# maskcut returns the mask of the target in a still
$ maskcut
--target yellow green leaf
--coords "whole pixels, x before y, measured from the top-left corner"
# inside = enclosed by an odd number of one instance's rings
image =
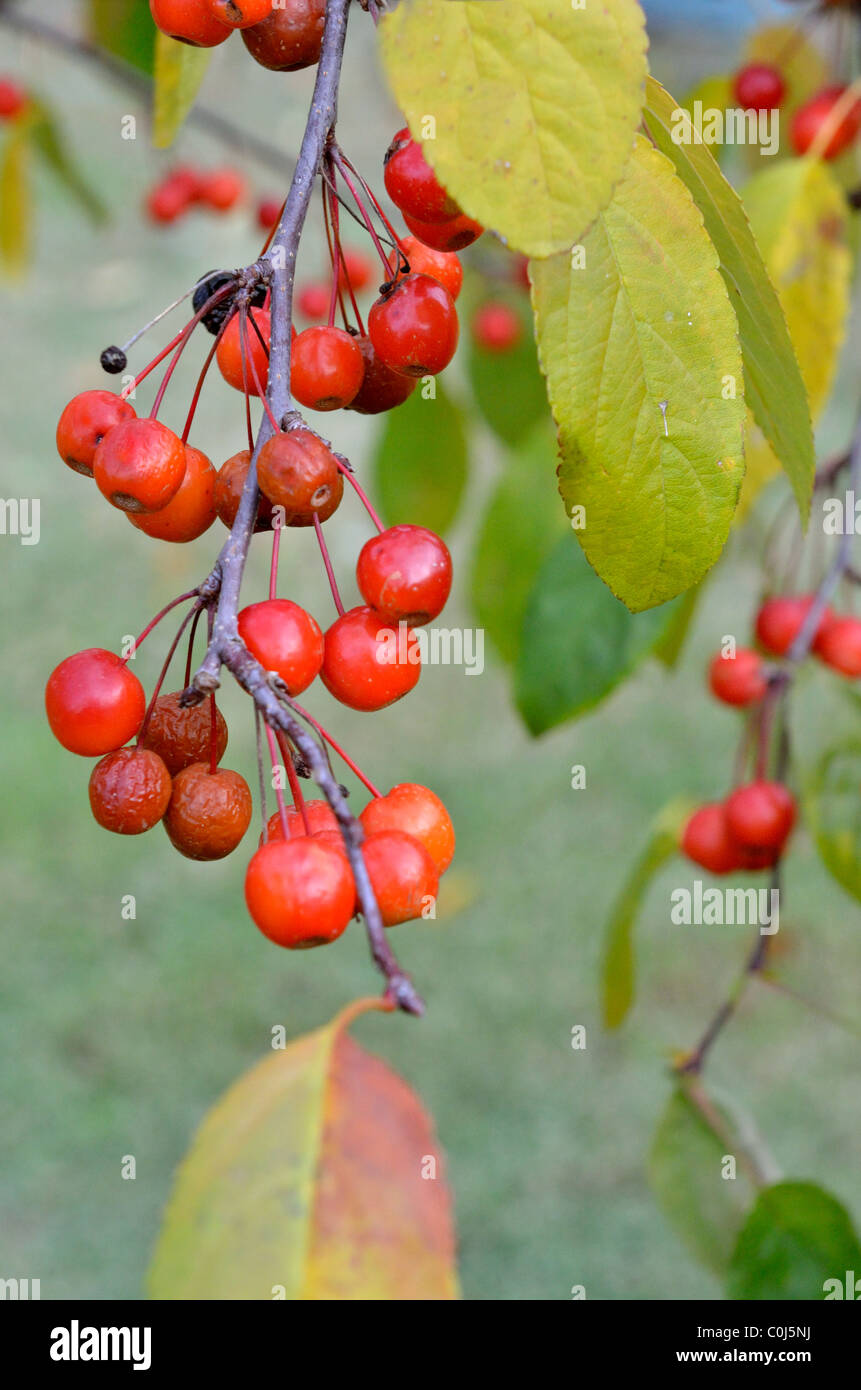
[[[288,1044],[240,1078],[206,1116],[179,1171],[149,1273],[150,1297],[169,1300],[450,1300],[458,1297],[450,1198],[433,1125],[414,1093],[388,1066],[351,1041],[345,1029],[358,1014],[382,1006],[379,1000],[361,1000],[341,1012],[330,1024]]]
[[[447,189],[466,211],[516,249],[541,258],[570,246],[587,228],[608,200],[627,160],[639,119],[646,65],[643,14],[636,0],[609,0],[576,8],[569,0],[406,0],[380,23],[381,54],[389,82],[413,134]]]
[[[719,255],[721,271],[738,320],[745,377],[745,397],[757,422],[779,458],[792,484],[803,520],[808,517],[815,466],[815,452],[804,386],[783,311],[739,197],[720,170],[707,145],[677,142],[673,138],[678,107],[671,96],[654,79],[648,78],[644,120],[659,149],[671,159],[702,214],[706,229]]]
[[[743,200],[751,225],[782,306],[806,391],[811,415],[815,423],[829,396],[844,336],[850,296],[851,258],[847,244],[847,210],[841,190],[827,167],[816,160],[792,159],[759,172],[743,189]],[[761,488],[780,468],[769,441],[749,421],[747,442],[748,478],[743,491],[740,515],[745,513]]]
[[[208,66],[213,49],[195,47],[175,40],[160,32],[156,36],[154,85],[153,144],[162,149],[170,146],[194,103]]]
[[[583,508],[575,533],[596,573],[633,612],[656,606],[695,584],[716,560],[728,534],[742,478],[743,372],[736,320],[703,219],[670,161],[640,136],[633,155],[609,205],[573,253],[530,263],[540,358],[561,446],[560,493],[572,518]]]
[[[18,129],[13,128],[8,135],[0,155],[0,260],[5,271],[14,276],[23,273],[30,263],[33,242],[32,205],[30,178],[30,151],[29,130],[23,121]]]
[[[682,828],[693,807],[686,800],[677,800],[665,807],[654,820],[649,840],[625,879],[605,930],[601,970],[602,1015],[605,1028],[612,1029],[619,1027],[629,1012],[634,999],[636,973],[633,946],[633,933],[643,897],[656,873],[677,852]]]

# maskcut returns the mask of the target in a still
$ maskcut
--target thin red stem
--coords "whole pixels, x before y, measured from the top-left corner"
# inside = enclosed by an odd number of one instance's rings
[[[215,695],[212,691],[209,696],[210,714],[210,774],[214,775],[217,769],[217,725]]]
[[[189,687],[191,680],[191,671],[193,656],[194,641],[198,624],[203,611],[203,607],[198,607],[194,614],[194,619],[190,630],[186,662],[184,682],[184,689]]]
[[[132,652],[136,652],[144,640],[160,621],[175,607],[185,601],[198,595],[198,590],[194,589],[177,597],[168,604],[149,622],[135,642],[131,652],[123,659],[126,663],[130,658]]]
[[[315,512],[314,517],[314,526],[335,605],[340,617],[345,611],[339,592],[327,546],[323,535],[321,523]]]
[[[386,529],[364,490],[351,470],[344,465],[336,456],[338,466],[343,475],[350,483],[358,495],[370,517],[380,534]]]
[[[267,722],[265,726],[270,753],[270,757],[274,776],[273,778],[280,823],[285,842],[290,838],[288,829],[287,814],[282,790],[280,784],[280,779],[277,775],[278,764],[278,751],[272,730]]]
[[[280,434],[280,427],[273,414],[266,394],[263,390],[253,357],[247,350],[247,328],[248,316],[244,312],[240,324],[241,350],[243,377],[243,383],[245,394],[249,433],[249,447],[253,453],[253,439],[251,434],[250,415],[250,398],[246,373],[246,365],[250,369],[257,393],[260,398],[270,422],[275,432]],[[256,328],[252,314],[250,318],[251,324]]]
[[[269,585],[269,599],[274,600],[277,595],[277,588],[281,529],[280,521],[277,525],[273,520],[273,538]]]
[[[379,798],[382,794],[336,741],[318,721],[305,709],[294,700],[291,701],[293,708],[314,727],[321,736],[342,759],[374,797]]]
[[[276,734],[277,741],[283,757],[294,805],[299,812],[302,818],[306,834],[312,834],[304,797],[298,776],[296,772],[291,749],[286,737],[280,729]]]
[[[195,612],[200,605],[195,605],[185,616],[170,646],[156,683],[137,736],[136,746],[140,747],[154,709],[155,704],[163,684],[173,656],[185,630]]]
[[[347,165],[339,150],[335,149],[332,153],[331,157],[345,181],[362,216],[383,265],[390,271],[388,255],[383,248],[363,200],[350,177],[348,169],[353,167]],[[390,225],[374,199],[375,205],[386,226],[391,230]],[[371,196],[366,184],[362,181],[362,186]]]
[[[179,336],[178,345],[171,361],[160,384],[153,403],[149,418],[156,419],[168,385],[179,361],[195,329],[205,315],[224,298],[233,291],[233,286],[229,284],[223,286],[212,295],[208,299],[186,325]]]

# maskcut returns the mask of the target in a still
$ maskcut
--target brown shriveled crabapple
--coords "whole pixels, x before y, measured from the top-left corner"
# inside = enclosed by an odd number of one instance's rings
[[[140,746],[158,754],[173,778],[188,765],[208,759],[211,753],[213,738],[211,705],[209,700],[185,708],[179,703],[182,692],[178,691],[158,696],[140,739]],[[225,718],[215,706],[215,762],[219,762],[224,755],[228,742],[228,730]]]
[[[148,831],[163,818],[171,797],[172,785],[169,771],[160,757],[149,749],[131,747],[120,749],[106,755],[95,766],[89,779],[89,797],[93,816],[101,827],[118,834],[135,835]]]
[[[212,770],[207,762],[201,761],[187,766],[174,778],[171,798],[163,820],[170,842],[186,857],[200,862],[215,860],[228,856],[237,846],[250,825],[253,807],[250,790],[244,778],[238,772],[218,767]]]

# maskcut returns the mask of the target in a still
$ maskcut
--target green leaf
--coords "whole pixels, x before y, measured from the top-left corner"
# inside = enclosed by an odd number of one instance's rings
[[[481,415],[498,436],[507,444],[516,444],[524,438],[539,419],[550,416],[544,382],[539,369],[531,319],[526,323],[527,316],[521,306],[522,295],[516,303],[509,301],[524,320],[524,332],[518,344],[511,350],[501,353],[490,352],[480,347],[470,334],[468,365],[473,397]]]
[[[206,72],[213,50],[195,47],[172,39],[159,31],[156,38],[155,79],[153,125],[153,144],[162,149],[170,146],[193,105]]]
[[[153,72],[155,57],[156,29],[153,22],[148,0],[88,0],[88,28],[93,41],[110,53],[150,76]]]
[[[812,1182],[786,1181],[764,1188],[739,1235],[729,1271],[727,1290],[729,1298],[743,1300],[824,1300],[827,1280],[837,1280],[843,1286],[847,1271],[861,1271],[861,1246],[846,1209],[833,1196]]]
[[[729,531],[742,478],[742,367],[735,316],[702,217],[669,160],[641,136],[611,203],[583,240],[584,259],[575,253],[530,263],[540,357],[561,445],[560,491],[568,510],[584,508],[586,525],[576,533],[593,567],[609,587],[634,612],[660,604],[694,585],[717,559]]]
[[[861,800],[858,795],[861,784],[861,741],[853,741],[831,748],[822,755],[806,780],[803,790],[806,823],[812,834],[822,862],[835,880],[857,901],[861,901]]]
[[[7,136],[0,155],[0,261],[5,271],[14,276],[22,274],[27,268],[31,260],[33,243],[33,225],[29,162],[31,150],[27,122],[21,122],[18,128],[12,128]]]
[[[653,878],[666,861],[678,852],[681,830],[693,807],[685,800],[677,800],[669,804],[654,820],[649,840],[624,882],[605,929],[601,973],[602,1014],[605,1028],[616,1029],[625,1019],[633,1003],[635,986],[635,965],[633,949],[633,931],[644,896]]]
[[[698,585],[693,587],[680,597],[674,606],[675,610],[653,650],[654,656],[666,667],[671,670],[675,668],[684,649],[699,603],[706,581],[704,580]]]
[[[555,474],[557,454],[552,422],[537,424],[527,438],[507,457],[505,469],[482,520],[474,553],[472,580],[472,596],[477,618],[505,662],[514,663],[518,654],[528,599],[544,561],[568,527],[558,501]]]
[[[514,247],[532,256],[546,256],[569,247],[607,203],[628,156],[638,123],[646,68],[643,14],[635,0],[609,0],[576,8],[567,0],[468,0],[406,0],[379,25],[383,64],[395,97],[440,179],[465,211]]]
[[[670,158],[702,214],[707,231],[720,257],[720,267],[738,322],[744,370],[746,398],[756,420],[782,464],[793,487],[804,522],[808,519],[815,468],[815,455],[810,416],[804,385],[784,315],[739,197],[724,176],[707,145],[674,142],[673,131],[679,128],[674,116],[679,108],[670,95],[652,78],[647,80],[644,120],[659,149]]]
[[[692,1102],[690,1087],[681,1084],[671,1095],[658,1126],[649,1154],[648,1169],[649,1183],[666,1218],[693,1255],[716,1274],[723,1275],[728,1268],[738,1234],[752,1201],[752,1186],[739,1159],[741,1147],[732,1118],[698,1086],[696,1092],[715,1127],[708,1123],[702,1111]],[[731,1154],[736,1160],[736,1177],[724,1177],[724,1159]]]
[[[103,223],[107,215],[104,204],[88,183],[83,173],[69,153],[54,115],[43,103],[34,100],[31,104],[30,122],[34,147],[71,195],[75,198],[85,213],[95,225]]]
[[[382,516],[388,525],[413,522],[418,515],[422,518],[422,524],[442,534],[450,527],[457,513],[468,476],[468,448],[463,414],[438,381],[434,380],[435,398],[425,398],[421,384],[402,406],[388,413],[374,463],[375,488]]]
[[[633,616],[594,575],[582,552],[570,536],[562,536],[544,562],[528,600],[516,673],[516,703],[531,733],[536,735],[584,713],[602,700],[645,658],[664,632],[675,605]]]

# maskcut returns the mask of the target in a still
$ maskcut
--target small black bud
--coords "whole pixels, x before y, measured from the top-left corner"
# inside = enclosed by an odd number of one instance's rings
[[[100,363],[105,372],[112,374],[121,373],[126,368],[128,360],[125,351],[116,345],[111,345],[100,354]]]

